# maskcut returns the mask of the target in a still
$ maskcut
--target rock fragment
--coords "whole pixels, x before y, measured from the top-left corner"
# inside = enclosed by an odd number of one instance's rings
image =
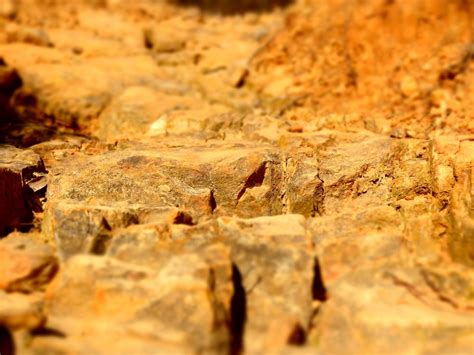
[[[175,146],[176,142],[170,146],[154,143],[134,144],[92,156],[77,154],[57,165],[48,188],[48,202],[45,214],[44,232],[49,240],[57,239],[60,252],[66,255],[76,252],[84,252],[83,246],[96,238],[96,231],[118,227],[124,227],[130,224],[127,215],[134,215],[135,224],[154,211],[179,208],[188,212],[193,221],[215,214],[226,214],[233,211],[242,216],[271,215],[281,213],[282,207],[280,199],[283,182],[281,157],[278,151],[264,147],[255,148],[252,144],[218,143],[214,146],[207,147],[201,144],[194,145],[184,142]]]
[[[162,25],[158,28],[147,28],[144,32],[144,36],[145,46],[150,49],[157,53],[169,53],[176,52],[181,50],[185,47],[186,39],[185,34],[180,34],[178,29],[168,29]]]
[[[313,296],[312,288],[314,277],[315,258],[303,217],[299,215],[280,215],[247,219],[226,217],[193,226],[183,225],[168,225],[165,221],[133,226],[115,232],[107,255],[128,263],[160,269],[172,255],[179,255],[185,252],[196,252],[222,243],[228,247],[233,268],[233,294],[231,310],[232,348],[259,353],[276,331],[276,323],[282,328],[282,339],[273,346],[279,348],[287,344],[298,343],[305,336],[312,312]]]
[[[443,352],[446,348],[454,349],[460,353],[468,353],[472,345],[472,315],[459,313],[455,310],[443,310],[436,306],[421,304],[418,298],[419,292],[417,285],[406,282],[404,277],[393,277],[393,272],[398,268],[393,263],[376,269],[364,268],[356,270],[328,286],[331,297],[321,308],[315,320],[316,326],[309,336],[307,345],[314,346],[323,353],[329,350],[335,353],[344,353],[348,351],[366,352],[370,350],[379,353],[388,352],[396,354],[402,354],[412,351],[424,351]],[[409,274],[415,271],[404,271]]]

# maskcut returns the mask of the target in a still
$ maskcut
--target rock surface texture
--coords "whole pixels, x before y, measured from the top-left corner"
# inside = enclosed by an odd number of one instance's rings
[[[472,354],[474,350],[474,1],[468,0],[358,1],[261,1],[83,0],[76,1],[1,0],[0,9],[0,354],[232,354]]]

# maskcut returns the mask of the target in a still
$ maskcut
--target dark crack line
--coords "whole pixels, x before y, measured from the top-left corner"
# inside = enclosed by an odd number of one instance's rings
[[[267,162],[263,162],[247,179],[244,184],[242,188],[238,193],[237,197],[237,201],[240,200],[246,191],[248,189],[261,186],[262,185],[265,178],[265,175],[267,166]]]

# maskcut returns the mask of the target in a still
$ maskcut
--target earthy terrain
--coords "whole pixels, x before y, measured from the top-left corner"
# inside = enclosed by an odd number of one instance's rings
[[[470,0],[364,0],[235,1],[107,0],[0,0],[0,354],[292,354],[474,354],[474,2]]]

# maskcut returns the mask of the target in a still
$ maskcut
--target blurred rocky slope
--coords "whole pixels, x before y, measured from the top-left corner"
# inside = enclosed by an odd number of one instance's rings
[[[473,350],[474,298],[474,4],[471,0],[343,1],[249,2],[201,1],[197,7],[187,1],[135,0],[0,0],[0,221],[0,354],[9,354],[317,354],[471,354]]]

